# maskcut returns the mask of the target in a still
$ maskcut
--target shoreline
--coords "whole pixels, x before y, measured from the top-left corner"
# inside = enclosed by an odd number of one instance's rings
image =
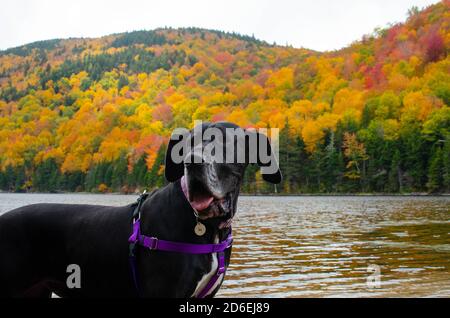
[[[293,193],[289,194],[279,193],[241,193],[240,196],[245,197],[450,197],[450,193],[423,193],[417,192],[419,193]],[[32,191],[28,192],[20,192],[0,191],[0,194],[61,194],[100,195],[123,195],[136,196],[140,194],[140,192],[132,193],[110,192],[106,193],[96,192],[66,192],[62,191],[52,192],[36,192]]]

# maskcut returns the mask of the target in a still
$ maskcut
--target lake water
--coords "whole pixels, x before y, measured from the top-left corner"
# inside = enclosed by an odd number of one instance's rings
[[[239,210],[234,222],[234,234],[235,240],[231,263],[219,297],[418,297],[450,297],[450,197],[304,197],[240,197]],[[0,194],[0,214],[19,206],[40,202],[80,203],[111,205],[124,205],[135,201],[136,196],[81,194]]]

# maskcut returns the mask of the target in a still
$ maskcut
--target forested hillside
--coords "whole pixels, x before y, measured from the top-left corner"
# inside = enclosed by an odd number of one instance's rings
[[[446,0],[421,11],[412,8],[405,23],[378,30],[342,50],[323,53],[266,43],[252,37],[200,29],[162,29],[117,34],[95,39],[77,39],[42,41],[0,52],[0,189],[8,191],[132,191],[164,185],[163,158],[168,137],[175,127],[191,127],[194,119],[213,121],[228,120],[245,127],[280,127],[280,163],[285,179],[276,191],[285,193],[390,192],[450,192],[450,32],[450,1]],[[274,192],[274,188],[262,182],[256,167],[248,169],[244,192]]]

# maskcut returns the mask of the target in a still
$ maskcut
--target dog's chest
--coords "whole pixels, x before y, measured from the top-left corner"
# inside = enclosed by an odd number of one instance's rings
[[[196,298],[203,290],[208,284],[210,282],[214,275],[216,275],[218,267],[218,258],[217,253],[213,253],[211,259],[211,264],[210,271],[202,276],[200,280],[197,283],[196,288],[194,292],[191,297]],[[207,292],[205,295],[206,296],[210,295],[222,282],[225,274],[221,274],[219,278],[215,283]],[[219,241],[219,239],[217,235],[213,243],[217,244]]]

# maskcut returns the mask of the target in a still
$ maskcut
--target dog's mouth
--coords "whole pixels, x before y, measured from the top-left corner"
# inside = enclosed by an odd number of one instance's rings
[[[221,217],[231,216],[231,205],[232,199],[231,193],[227,194],[224,198],[218,198],[203,193],[201,194],[193,194],[190,200],[192,207],[196,209],[199,214],[199,218],[202,219]]]
[[[214,218],[224,217],[225,218],[232,217],[232,212],[233,192],[230,192],[220,197],[213,194],[203,185],[203,183],[192,179],[186,187],[187,193],[187,197],[191,205],[199,214],[199,218],[205,220],[205,219]]]

